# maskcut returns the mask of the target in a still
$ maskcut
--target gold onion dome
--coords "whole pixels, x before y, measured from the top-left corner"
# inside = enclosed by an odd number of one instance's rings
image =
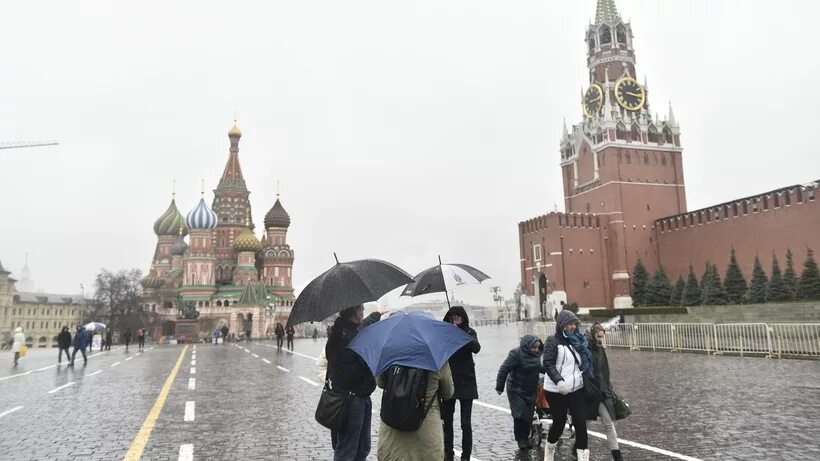
[[[153,269],[141,280],[142,286],[146,289],[153,289],[160,288],[164,283],[161,279],[157,277]]]
[[[233,126],[229,131],[228,134],[230,138],[240,138],[241,136],[241,131],[236,124],[235,122]]]
[[[179,229],[182,228],[182,236],[187,235],[187,229],[184,218],[177,208],[173,198],[167,210],[154,222],[154,231],[157,236],[175,236],[179,235]]]
[[[234,241],[234,249],[240,252],[245,251],[249,251],[256,252],[260,250],[261,246],[260,241],[256,237],[251,230],[246,228],[240,234]]]

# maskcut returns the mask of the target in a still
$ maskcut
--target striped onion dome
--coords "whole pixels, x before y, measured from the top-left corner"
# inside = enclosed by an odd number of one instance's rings
[[[179,235],[176,242],[170,247],[170,251],[171,255],[176,256],[183,256],[188,247],[187,243],[184,240],[183,236]]]
[[[154,289],[159,288],[164,284],[163,280],[157,277],[153,268],[149,273],[149,274],[144,277],[141,282],[142,286],[147,289]]]
[[[182,228],[182,235],[187,235],[187,229],[185,226],[185,220],[177,208],[177,207],[173,198],[168,208],[154,223],[154,231],[157,236],[174,236],[179,234],[179,229]]]
[[[261,245],[259,240],[258,240],[250,229],[246,228],[240,234],[234,241],[234,249],[239,252],[246,251],[251,251],[256,252],[261,249]]]
[[[191,229],[210,230],[215,228],[218,222],[216,214],[208,207],[203,198],[200,201],[197,207],[190,211],[187,216],[186,221],[188,228]]]

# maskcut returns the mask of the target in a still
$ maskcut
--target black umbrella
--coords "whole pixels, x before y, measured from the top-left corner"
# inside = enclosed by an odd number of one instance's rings
[[[413,282],[412,277],[407,272],[388,262],[380,260],[368,259],[339,263],[337,258],[334,266],[310,282],[302,291],[295,302],[287,323],[288,326],[310,321],[320,321],[347,308],[368,302],[377,300],[385,294],[398,287]]]
[[[408,285],[402,293],[402,296],[409,296],[414,297],[420,295],[439,292],[444,292],[447,298],[448,308],[450,304],[448,290],[460,285],[471,284],[479,284],[490,277],[481,271],[471,266],[463,264],[442,264],[439,256],[439,264],[423,271],[414,277],[414,281]]]

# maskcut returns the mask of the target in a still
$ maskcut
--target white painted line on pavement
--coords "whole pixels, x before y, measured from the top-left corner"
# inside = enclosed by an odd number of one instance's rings
[[[61,364],[55,364],[50,366],[44,367],[36,370],[34,370],[38,372],[43,371],[48,369],[53,368]]]
[[[24,408],[23,406],[17,406],[1,413],[0,414],[0,418]]]
[[[461,458],[461,456],[463,452],[459,450],[454,448],[454,453],[456,457]],[[481,460],[471,455],[469,459],[472,461],[481,461]]]
[[[125,361],[128,361],[134,358],[133,356],[126,358]]]
[[[311,359],[315,361],[318,361],[318,357],[315,357],[300,353],[292,351],[285,349],[283,349],[283,351],[299,356],[306,358]]]
[[[59,387],[52,390],[48,391],[49,394],[52,394],[59,391],[63,389],[71,386],[77,383],[75,382],[70,382]]]
[[[196,351],[196,346],[195,344],[192,348],[193,351]]]
[[[290,372],[290,370],[286,368],[281,366],[277,366],[278,369],[285,372]]]
[[[178,461],[193,461],[193,454],[194,448],[193,444],[184,444],[180,446]]]
[[[258,355],[254,353],[251,355],[255,358],[259,358],[259,355]]]
[[[196,360],[194,359],[192,359],[190,365],[192,366],[196,366]]]
[[[139,352],[135,355],[138,356],[142,354],[142,352]]]
[[[483,406],[492,409],[510,414],[511,414],[511,410],[510,409],[486,403],[476,400],[473,402],[477,405]]]
[[[86,376],[88,377],[93,376],[97,374],[102,373],[102,370],[97,370],[99,371],[96,371]]]
[[[250,351],[248,349],[244,348],[243,348],[246,353],[250,353]]]
[[[188,390],[195,390],[196,384],[196,378],[189,378],[188,386]]]
[[[314,386],[319,386],[319,383],[311,380],[305,377],[301,376],[298,378]]]
[[[194,374],[196,373],[196,369],[195,367],[191,367],[190,370],[190,374]]]
[[[262,358],[262,361],[268,364],[272,364],[271,363],[268,359]]]
[[[185,408],[184,417],[184,421],[189,422],[194,421],[195,417],[195,402],[193,401],[186,401]]]
[[[119,365],[123,362],[116,362],[112,364],[111,363],[110,367],[114,367]]]
[[[30,374],[33,372],[33,371],[34,370],[23,373],[15,374],[16,375],[11,375],[6,377],[0,378],[0,382],[1,381],[16,377],[23,376]]]

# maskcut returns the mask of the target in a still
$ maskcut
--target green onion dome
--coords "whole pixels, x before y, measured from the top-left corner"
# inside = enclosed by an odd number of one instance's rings
[[[154,270],[152,269],[147,276],[144,277],[141,282],[143,287],[146,289],[156,289],[161,287],[164,283],[161,279],[157,277]]]
[[[187,229],[184,218],[178,209],[173,198],[167,210],[154,222],[154,231],[157,236],[175,236],[179,234],[179,229],[182,228],[182,235],[187,235]]]

